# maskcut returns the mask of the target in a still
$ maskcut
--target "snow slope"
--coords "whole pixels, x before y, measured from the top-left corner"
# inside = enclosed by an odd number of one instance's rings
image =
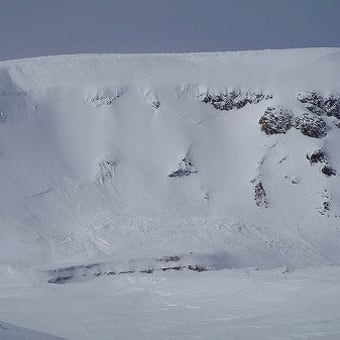
[[[333,48],[217,53],[153,55],[84,55],[48,57],[0,62],[0,321],[0,339],[49,339],[53,337],[28,330],[36,329],[70,339],[197,339],[302,339],[338,339],[340,335],[339,283],[340,243],[340,158],[338,145],[340,137],[340,49]]]
[[[62,338],[58,337],[51,336],[49,335],[23,328],[14,326],[6,323],[0,323],[0,339],[7,340],[59,340],[57,339],[62,340]]]
[[[339,176],[325,176],[320,170],[320,164],[311,165],[305,155],[320,148],[324,150],[331,165],[340,172],[340,158],[338,150],[340,131],[333,116],[325,116],[327,135],[320,138],[307,137],[297,128],[291,128],[285,133],[269,135],[260,130],[259,119],[268,107],[281,107],[298,117],[307,112],[306,105],[297,99],[300,92],[313,91],[321,96],[338,95],[340,91],[340,49],[335,48],[276,50],[220,53],[150,55],[82,55],[47,57],[0,62],[0,175],[1,179],[0,208],[0,274],[6,281],[26,269],[37,268],[44,270],[78,264],[109,263],[110,270],[125,270],[150,268],[163,255],[189,256],[192,264],[215,268],[237,268],[256,266],[263,269],[285,266],[289,269],[340,263],[339,242],[340,208]],[[205,96],[236,93],[245,106],[225,110],[216,109]],[[265,195],[257,203],[254,190],[260,182]]]

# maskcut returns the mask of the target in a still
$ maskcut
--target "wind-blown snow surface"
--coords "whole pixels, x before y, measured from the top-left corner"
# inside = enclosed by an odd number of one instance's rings
[[[268,135],[261,130],[259,120],[268,107],[280,108],[298,118],[309,111],[299,97],[300,93],[316,93],[324,98],[340,95],[340,48],[308,49],[174,55],[88,55],[48,57],[0,62],[0,274],[4,283],[19,280],[53,280],[58,283],[108,273],[161,270],[168,262],[177,269],[212,269],[257,267],[267,269],[285,266],[290,270],[312,266],[340,265],[340,192],[339,187],[340,159],[338,146],[340,138],[339,122],[331,115],[321,116],[326,125],[319,138],[307,137],[299,124],[283,133]],[[305,156],[319,149],[323,150],[336,175],[327,176]],[[214,96],[226,95],[221,109]],[[163,256],[178,256],[175,261],[165,261]],[[3,320],[18,324],[13,316],[8,320],[1,314]]]
[[[281,270],[259,271],[226,270],[197,273],[188,271],[157,273],[152,275],[140,274],[113,277],[102,277],[86,282],[61,285],[26,284],[16,285],[0,285],[0,319],[13,320],[23,326],[37,329],[69,339],[97,339],[106,340],[117,339],[121,340],[140,339],[150,340],[167,339],[219,339],[247,340],[282,339],[309,339],[338,340],[340,336],[340,272],[339,268],[326,268],[321,268],[285,273]]]
[[[19,327],[14,326],[6,323],[0,323],[0,339],[15,340],[62,340],[62,338],[58,337],[51,336],[47,334],[42,333]]]

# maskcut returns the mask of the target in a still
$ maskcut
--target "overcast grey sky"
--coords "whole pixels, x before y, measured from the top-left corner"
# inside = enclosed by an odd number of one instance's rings
[[[110,0],[0,0],[0,60],[43,55],[94,52],[168,52],[213,51],[320,46],[340,46],[340,0]]]

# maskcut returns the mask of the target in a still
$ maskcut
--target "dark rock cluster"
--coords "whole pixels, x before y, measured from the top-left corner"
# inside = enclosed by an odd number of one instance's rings
[[[322,198],[325,201],[323,201],[321,206],[317,207],[317,211],[322,215],[325,216],[330,217],[330,211],[332,207],[332,200],[329,196],[327,189],[324,189],[320,194]]]
[[[306,156],[308,160],[309,160],[311,165],[312,165],[316,163],[322,163],[326,162],[326,156],[323,150],[321,149],[316,149],[318,150],[314,150],[311,154],[307,154]]]
[[[172,178],[176,178],[180,177],[187,176],[194,174],[196,174],[198,171],[194,166],[191,161],[188,157],[184,157],[180,163],[179,164],[179,168],[168,175],[168,177]]]
[[[124,94],[125,90],[124,88],[114,88],[116,89],[111,89],[108,91],[102,92],[98,92],[93,95],[88,97],[87,100],[90,103],[96,108],[103,105],[107,105],[108,106],[112,104],[116,99],[120,97]]]
[[[156,259],[156,262],[167,262],[165,263],[172,262],[177,262],[182,258],[179,256],[175,255],[172,255],[168,256],[164,256],[160,258]]]
[[[92,279],[101,276],[115,276],[119,275],[143,273],[144,274],[151,274],[155,272],[168,271],[178,271],[187,270],[199,272],[215,270],[214,265],[205,265],[193,263],[191,264],[182,264],[178,261],[182,258],[176,255],[164,256],[158,259],[155,259],[156,262],[161,264],[161,266],[150,266],[139,269],[132,270],[128,268],[124,270],[116,270],[112,264],[108,263],[93,263],[81,265],[75,265],[62,268],[53,269],[46,272],[50,277],[47,283],[56,284],[61,284]]]
[[[88,101],[92,103],[97,106],[99,106],[104,104],[108,105],[112,104],[112,103],[115,98],[113,98],[107,94],[101,94],[103,95],[96,94],[95,96],[88,98]],[[119,97],[118,95],[117,97]]]
[[[321,172],[324,174],[329,177],[330,176],[335,176],[336,174],[336,170],[329,164],[327,156],[323,150],[322,149],[318,149],[309,154],[305,155],[309,161],[311,165],[313,165],[317,163],[322,163]]]
[[[336,170],[333,168],[327,163],[322,166],[321,171],[322,173],[329,177],[331,176],[335,176],[336,174]]]
[[[161,104],[159,100],[157,99],[156,99],[151,102],[151,106],[153,109],[157,109],[160,108]]]
[[[310,111],[307,113],[303,113],[300,117],[293,118],[292,113],[288,110],[280,108],[268,107],[262,116],[259,121],[262,130],[268,135],[281,133],[285,133],[291,126],[301,131],[301,133],[307,136],[315,138],[321,138],[327,136],[327,125],[325,121],[321,116],[329,116],[334,117],[333,123],[340,129],[340,96],[330,95],[325,97],[313,91],[308,92],[302,92],[298,94],[297,99]]]
[[[227,111],[234,109],[239,109],[243,108],[246,104],[254,104],[258,103],[264,99],[271,99],[272,95],[253,92],[229,91],[224,93],[218,94],[209,94],[209,93],[205,95],[202,101],[205,103],[210,103],[215,109]]]
[[[317,138],[321,138],[327,136],[327,126],[325,122],[322,118],[309,113],[305,113],[300,117],[293,118],[292,113],[288,110],[282,108],[268,107],[260,118],[259,122],[262,131],[268,135],[277,134],[283,134],[287,132],[291,127],[293,127],[301,131],[301,133],[307,136]]]
[[[301,131],[301,133],[307,136],[317,138],[321,138],[326,136],[327,134],[327,126],[325,122],[322,118],[316,116],[309,113],[304,113],[301,117],[297,117],[295,120],[294,125],[295,128]]]
[[[297,98],[301,103],[305,104],[306,108],[313,113],[320,115],[324,114],[328,116],[333,116],[340,120],[340,97],[332,94],[328,96],[324,97],[317,93],[312,91],[308,92],[303,92],[298,94]]]
[[[262,131],[264,131],[267,135],[278,134],[283,134],[287,132],[292,126],[293,122],[292,115],[290,111],[285,109],[272,107],[268,107],[260,118],[259,122]]]
[[[255,202],[258,207],[263,207],[267,208],[268,206],[269,205],[266,197],[266,193],[262,184],[262,182],[258,182],[255,186],[254,191],[254,196]]]

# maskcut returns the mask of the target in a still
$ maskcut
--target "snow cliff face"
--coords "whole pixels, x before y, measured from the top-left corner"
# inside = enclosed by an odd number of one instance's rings
[[[339,247],[340,205],[339,175],[340,169],[339,143],[340,139],[340,49],[313,49],[171,55],[88,55],[51,57],[0,62],[0,174],[1,178],[0,207],[0,261],[7,266],[30,266],[84,263],[100,259],[159,258],[166,255],[207,254],[214,259],[214,254],[223,254],[224,267],[256,266],[265,268],[285,265],[289,268],[314,265],[340,263]]]

